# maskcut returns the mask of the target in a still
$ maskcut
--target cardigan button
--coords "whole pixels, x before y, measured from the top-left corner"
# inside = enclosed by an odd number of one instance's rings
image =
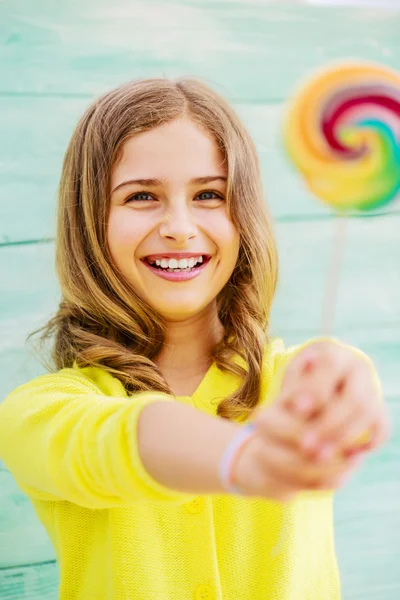
[[[200,497],[196,497],[190,502],[185,505],[187,511],[191,514],[197,514],[203,511],[205,503],[204,498]]]
[[[213,600],[214,596],[213,591],[211,587],[207,585],[199,585],[195,592],[195,597],[194,595],[195,600]]]

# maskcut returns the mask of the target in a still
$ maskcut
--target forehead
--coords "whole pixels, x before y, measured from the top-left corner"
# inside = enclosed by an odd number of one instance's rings
[[[136,177],[140,178],[179,179],[189,179],[214,174],[226,175],[226,170],[223,153],[219,148],[211,133],[185,117],[137,135],[127,140],[123,146],[120,159],[113,168],[112,177],[112,186],[118,185],[123,179]]]

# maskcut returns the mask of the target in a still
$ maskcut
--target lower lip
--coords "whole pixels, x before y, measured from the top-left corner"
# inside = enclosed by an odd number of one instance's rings
[[[156,268],[151,265],[146,261],[142,261],[149,270],[153,273],[161,278],[171,281],[180,282],[191,280],[201,274],[201,273],[206,267],[210,259],[208,259],[196,268],[191,271],[171,272],[166,271]]]

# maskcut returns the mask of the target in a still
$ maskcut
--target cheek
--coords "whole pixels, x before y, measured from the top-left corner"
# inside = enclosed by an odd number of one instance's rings
[[[118,260],[118,256],[123,252],[126,251],[132,254],[132,250],[134,250],[140,242],[145,233],[143,230],[140,219],[134,218],[125,211],[115,211],[110,214],[107,231],[109,247],[114,259]]]
[[[220,253],[225,259],[230,258],[235,263],[237,258],[240,242],[240,238],[239,233],[233,223],[229,219],[226,214],[219,214],[212,221],[212,230],[211,234],[219,248]]]

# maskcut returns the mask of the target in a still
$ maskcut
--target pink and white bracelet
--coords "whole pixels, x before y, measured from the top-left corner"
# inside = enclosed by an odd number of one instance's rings
[[[240,455],[247,444],[254,437],[255,425],[254,423],[249,423],[241,429],[237,435],[233,438],[224,452],[220,464],[220,480],[225,491],[231,494],[244,496],[245,494],[233,483],[236,464]]]

